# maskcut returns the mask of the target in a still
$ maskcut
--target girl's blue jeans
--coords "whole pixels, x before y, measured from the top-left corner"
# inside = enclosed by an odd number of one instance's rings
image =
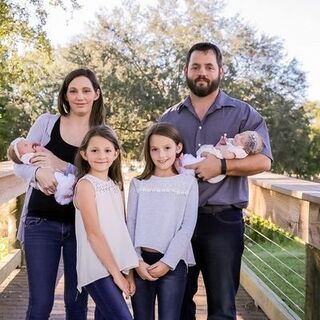
[[[158,320],[180,320],[180,314],[187,278],[187,267],[184,261],[181,260],[173,271],[169,271],[167,274],[155,281],[142,280],[137,274],[135,275],[136,287],[136,292],[132,299],[132,304],[135,320],[151,320],[155,319],[154,315],[155,311],[155,300],[158,299]],[[164,256],[159,253],[153,253],[142,251],[142,257],[144,261],[150,265],[160,260]]]
[[[25,223],[25,236],[24,247],[27,266],[27,270],[29,286],[29,303],[26,318],[28,320],[45,320],[49,318],[54,302],[54,294],[61,252],[63,257],[64,273],[64,296],[66,316],[66,320],[83,320],[87,319],[87,302],[88,296],[86,292],[78,293],[77,288],[76,259],[76,241],[74,225],[70,224],[52,221],[36,217],[27,217]]]
[[[131,315],[128,307],[125,301],[121,291],[118,287],[114,282],[111,276],[97,280],[85,286],[85,288],[93,299],[96,305],[95,314],[95,320],[133,320]]]

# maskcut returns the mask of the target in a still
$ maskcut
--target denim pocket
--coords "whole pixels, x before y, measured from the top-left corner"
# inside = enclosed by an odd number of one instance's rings
[[[215,214],[216,219],[220,222],[226,224],[242,224],[243,222],[243,214],[241,209],[233,209],[231,210],[230,210],[222,212]]]
[[[40,225],[45,219],[37,217],[27,217],[25,221],[25,228],[30,229],[33,227]]]

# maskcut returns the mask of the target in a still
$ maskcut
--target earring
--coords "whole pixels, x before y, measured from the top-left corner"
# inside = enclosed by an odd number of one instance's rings
[[[65,105],[63,103],[63,109],[66,114],[68,114],[69,113]]]

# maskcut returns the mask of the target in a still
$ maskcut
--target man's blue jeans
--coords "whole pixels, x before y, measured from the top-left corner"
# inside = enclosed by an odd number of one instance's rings
[[[88,294],[85,292],[79,294],[77,290],[76,257],[76,242],[74,225],[52,221],[35,217],[27,217],[25,223],[25,238],[24,247],[26,259],[29,287],[29,302],[26,319],[29,320],[45,320],[49,318],[54,302],[54,294],[58,268],[62,251],[64,266],[64,297],[67,320],[85,320],[87,317],[87,304]]]
[[[197,265],[194,267],[189,268],[188,279],[181,316],[180,320],[195,320],[196,307],[192,297],[196,294],[198,287],[197,283],[200,270],[202,274],[205,286],[207,298],[208,320],[217,320],[236,319],[235,297],[239,286],[241,259],[244,247],[244,226],[242,210],[237,208],[233,208],[214,214],[203,214],[199,213],[196,228],[192,240],[193,248]]]
[[[154,314],[155,310],[155,299],[158,298],[158,308],[159,320],[179,320],[181,308],[187,277],[187,267],[184,261],[181,260],[178,264],[174,271],[170,271],[165,275],[156,281],[151,281],[143,280],[136,274],[135,280],[136,282],[136,292],[132,299],[132,304],[135,320],[154,320],[155,318]],[[151,265],[161,259],[163,255],[159,253],[153,253],[142,251],[142,257],[145,262]]]
[[[114,282],[111,276],[109,276],[98,280],[85,286],[85,288],[93,299],[96,305],[95,314],[95,320],[131,320],[133,319],[128,307],[125,301],[121,291],[118,287]]]

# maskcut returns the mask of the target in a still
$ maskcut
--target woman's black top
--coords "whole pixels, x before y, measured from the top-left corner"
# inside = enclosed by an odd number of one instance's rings
[[[28,216],[44,218],[50,220],[68,223],[74,223],[75,219],[75,211],[74,206],[72,202],[66,205],[61,205],[57,203],[53,195],[48,196],[39,190],[33,188],[30,198],[28,206]],[[53,127],[49,143],[45,147],[62,160],[67,161],[65,162],[73,163],[76,152],[78,148],[67,143],[62,139],[60,132],[60,117],[59,117]]]

